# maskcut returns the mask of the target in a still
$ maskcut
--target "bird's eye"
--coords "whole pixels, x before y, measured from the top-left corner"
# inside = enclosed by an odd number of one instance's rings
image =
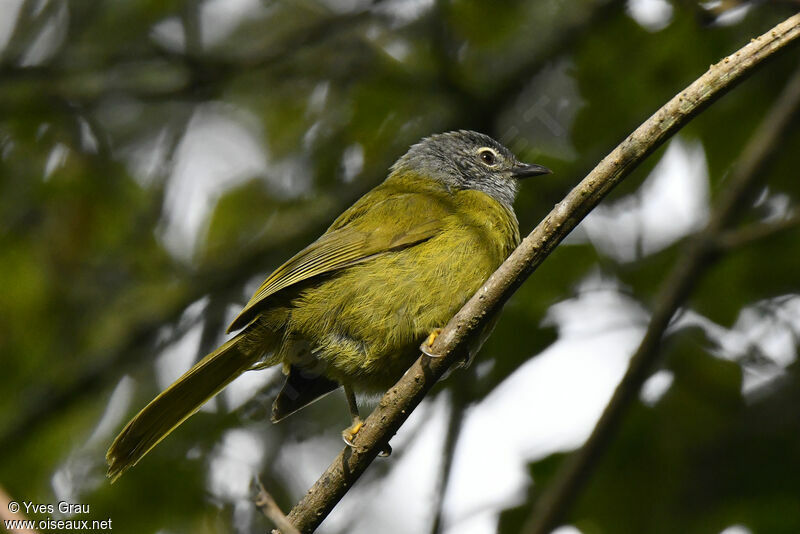
[[[479,156],[482,162],[490,166],[495,164],[497,160],[497,154],[492,150],[487,148],[479,151]]]

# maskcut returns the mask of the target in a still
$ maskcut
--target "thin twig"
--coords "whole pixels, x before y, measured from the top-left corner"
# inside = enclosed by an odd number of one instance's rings
[[[444,502],[451,476],[456,447],[463,427],[465,409],[467,402],[465,395],[454,394],[452,398],[448,420],[448,424],[442,449],[443,449],[437,490],[433,508],[435,512],[430,532],[434,534],[442,534],[444,527]]]
[[[656,299],[651,319],[643,339],[632,357],[628,368],[590,436],[582,447],[566,461],[552,483],[535,503],[522,531],[526,534],[547,534],[560,523],[586,483],[617,429],[627,408],[632,404],[659,356],[662,338],[672,318],[708,269],[718,257],[717,239],[720,233],[736,219],[740,212],[739,207],[749,198],[749,194],[764,174],[765,167],[782,140],[794,114],[800,105],[800,70],[798,70],[753,135],[745,148],[728,185],[717,204],[705,229],[689,242],[661,287]],[[800,27],[800,14],[788,20],[794,20],[796,28]]]
[[[796,214],[783,219],[754,223],[744,227],[723,232],[717,237],[717,245],[721,250],[726,251],[745,247],[754,243],[787,231],[800,227],[800,215]]]
[[[264,487],[260,480],[257,480],[259,491],[254,501],[255,505],[261,510],[263,514],[275,524],[282,532],[282,534],[300,534],[298,530],[291,524],[274,499]],[[273,530],[273,534],[279,531]]]
[[[423,356],[414,363],[400,380],[387,392],[367,419],[355,440],[355,447],[345,448],[289,514],[290,521],[303,533],[313,532],[364,471],[434,384],[455,361],[471,335],[491,317],[556,246],[582,219],[595,206],[642,161],[697,114],[753,72],[755,68],[800,37],[800,13],[788,19],[717,64],[659,110],[609,154],[533,231],[448,324],[434,342],[432,350],[442,356],[434,359]]]

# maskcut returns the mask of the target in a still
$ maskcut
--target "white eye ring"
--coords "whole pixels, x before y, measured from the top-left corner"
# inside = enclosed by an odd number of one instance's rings
[[[484,147],[478,150],[478,155],[482,163],[490,167],[495,166],[498,162],[500,158],[499,154],[493,149],[489,147]]]

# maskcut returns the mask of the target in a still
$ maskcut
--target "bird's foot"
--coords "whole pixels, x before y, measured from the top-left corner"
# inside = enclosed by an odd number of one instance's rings
[[[352,448],[355,447],[353,441],[356,435],[363,426],[364,424],[360,417],[354,417],[351,426],[346,429],[342,431],[342,437],[345,443]]]
[[[421,352],[429,357],[434,358],[438,358],[442,356],[435,353],[431,350],[431,346],[435,340],[442,331],[441,327],[436,329],[432,331],[426,340],[421,344],[419,348]]]
[[[357,417],[353,419],[353,424],[342,432],[342,438],[349,447],[355,448],[355,445],[353,441],[356,435],[364,425],[364,423],[360,418]],[[392,451],[392,447],[387,443],[381,450],[379,454],[380,457],[387,457],[391,455]]]

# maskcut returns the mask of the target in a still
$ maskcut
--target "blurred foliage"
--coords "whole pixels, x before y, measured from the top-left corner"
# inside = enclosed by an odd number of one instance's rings
[[[7,29],[0,29],[0,361],[0,488],[13,497],[43,503],[64,499],[91,504],[93,516],[113,518],[115,532],[245,532],[269,528],[241,494],[238,501],[213,492],[208,473],[224,442],[238,428],[264,445],[257,467],[281,505],[287,509],[304,490],[279,464],[281,455],[320,434],[336,437],[346,421],[340,398],[331,396],[281,426],[263,424],[278,380],[272,376],[240,408],[219,400],[216,411],[200,412],[113,487],[104,481],[103,452],[122,421],[159,392],[167,353],[180,349],[199,356],[217,343],[233,307],[241,305],[260,278],[319,234],[341,210],[382,179],[393,161],[421,136],[456,128],[480,129],[506,142],[523,158],[550,166],[556,176],[523,186],[516,208],[525,234],[597,161],[658,107],[716,62],[793,12],[794,2],[579,1],[295,1],[6,1]],[[635,404],[567,521],[584,533],[717,532],[738,523],[757,533],[800,532],[797,397],[800,376],[795,358],[776,360],[766,348],[776,329],[750,334],[743,350],[726,343],[707,326],[735,333],[751,315],[791,334],[795,353],[800,328],[783,304],[799,292],[800,230],[795,227],[724,255],[691,296],[690,308],[707,322],[672,333],[661,371],[672,373],[673,383],[658,401]],[[463,408],[479,403],[525,363],[559,339],[559,329],[546,319],[553,305],[581,294],[581,281],[596,273],[617,281],[621,292],[648,309],[683,242],[623,262],[583,237],[561,246],[511,299],[476,364],[481,372],[457,373],[436,390],[437,395],[459,384],[451,396]],[[777,59],[692,122],[680,135],[702,144],[713,204],[746,141],[796,67],[795,51]],[[797,208],[800,129],[795,127],[771,163],[756,205],[743,210],[741,224],[779,219]],[[520,506],[502,514],[501,532],[515,532],[565,456],[561,453],[531,463],[532,491]],[[636,193],[665,152],[660,149],[611,195],[610,202]],[[666,9],[658,26],[649,26],[635,5],[651,3]],[[362,484],[377,488],[395,463],[374,464]],[[768,375],[757,388],[742,387],[747,376]],[[355,517],[343,530],[375,531]]]
[[[798,417],[786,413],[786,407],[796,400],[800,378],[796,364],[787,369],[787,374],[772,387],[767,395],[745,402],[741,394],[742,374],[738,364],[708,354],[709,344],[698,331],[691,330],[678,335],[666,351],[664,368],[675,376],[671,387],[655,405],[639,402],[630,411],[624,425],[572,513],[570,522],[587,534],[611,532],[688,533],[721,532],[732,524],[744,524],[753,532],[785,533],[796,532],[800,519],[795,502],[797,491],[796,478],[800,471],[800,452],[795,437],[800,429]],[[540,483],[543,487],[552,479],[565,455],[555,454],[531,465],[534,498]],[[529,510],[527,505],[504,513],[499,532],[518,532]]]

